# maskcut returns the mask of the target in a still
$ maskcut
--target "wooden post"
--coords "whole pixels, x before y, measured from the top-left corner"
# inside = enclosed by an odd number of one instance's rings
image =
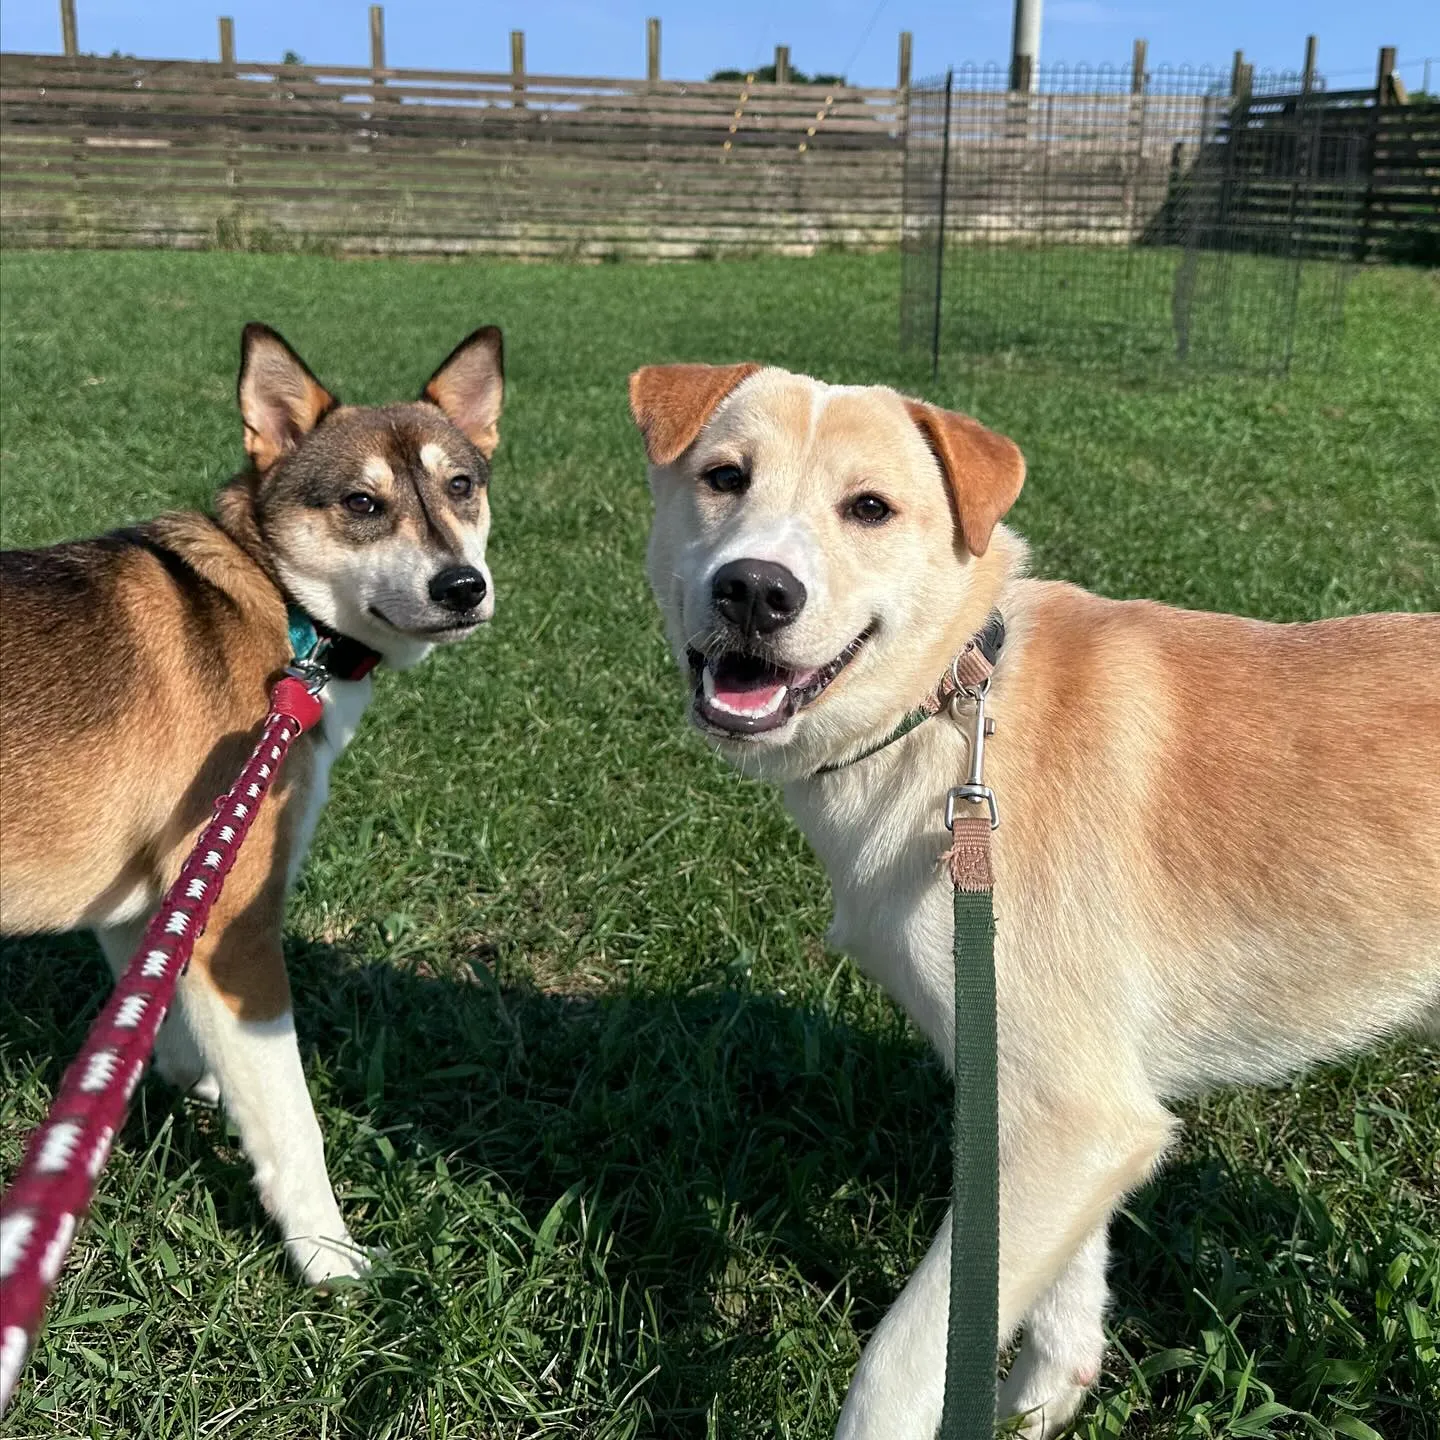
[[[1245,68],[1246,63],[1244,59],[1243,50],[1237,49],[1234,54],[1230,87],[1231,97],[1237,96],[1240,92],[1240,85],[1242,72]]]
[[[943,274],[952,113],[953,66],[946,75],[939,197],[931,345],[932,365],[932,382],[937,379],[940,360],[943,292]]]
[[[1374,222],[1376,157],[1379,146],[1381,110],[1395,99],[1395,81],[1396,47],[1383,47],[1379,50],[1374,107],[1370,113],[1364,160],[1365,195],[1357,235],[1354,259],[1361,264],[1371,259]]]
[[[1146,71],[1147,41],[1141,37],[1133,42],[1132,61],[1130,123],[1134,133],[1132,161],[1125,185],[1124,202],[1130,226],[1132,240],[1137,237],[1141,227],[1140,210],[1140,198],[1145,165],[1147,75]]]
[[[381,86],[386,82],[383,73],[386,67],[385,56],[383,5],[372,4],[369,9],[369,24],[372,78],[374,85]]]
[[[526,108],[524,78],[526,73],[525,58],[525,36],[523,30],[511,30],[510,37],[512,88],[512,107],[518,110]]]
[[[61,0],[62,49],[65,57],[75,59],[78,55],[78,41],[75,0]],[[82,195],[87,174],[85,137],[80,128],[73,132],[71,148],[72,176],[77,193]]]
[[[790,67],[789,62],[790,51],[788,45],[777,45],[775,49],[774,67],[775,71],[775,84],[780,85],[788,84]]]
[[[1376,99],[1377,105],[1385,105],[1393,101],[1395,86],[1395,73],[1397,54],[1396,47],[1389,46],[1380,48],[1377,68]]]
[[[1248,107],[1252,95],[1254,68],[1253,62],[1246,62],[1242,65],[1239,80],[1238,93]]]
[[[912,32],[901,31],[899,41],[899,55],[897,88],[904,91],[909,89],[911,81],[912,41]]]
[[[1287,259],[1291,262],[1290,280],[1287,286],[1287,335],[1283,370],[1288,374],[1293,357],[1296,311],[1301,280],[1301,263],[1306,257],[1306,246],[1310,231],[1314,193],[1311,184],[1315,148],[1309,99],[1314,87],[1318,37],[1312,34],[1306,37],[1300,92],[1293,113],[1294,137],[1294,179],[1289,188],[1286,222]]]
[[[222,77],[229,79],[236,77],[236,70],[233,17],[222,16],[218,18],[219,34],[220,66]],[[231,188],[239,184],[239,151],[235,143],[236,132],[232,117],[228,114],[224,118],[226,143],[225,148],[226,182]]]
[[[647,81],[658,82],[660,78],[661,62],[661,22],[659,18],[653,17],[647,19]]]

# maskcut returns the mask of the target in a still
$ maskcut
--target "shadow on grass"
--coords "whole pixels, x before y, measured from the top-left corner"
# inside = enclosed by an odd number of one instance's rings
[[[384,1244],[393,1255],[367,1303],[370,1350],[404,1349],[407,1365],[356,1370],[343,1385],[342,1433],[373,1435],[376,1418],[436,1392],[436,1375],[452,1365],[457,1268],[484,1275],[484,1235],[501,1245],[512,1207],[518,1235],[570,1251],[547,1262],[558,1293],[598,1255],[609,1284],[632,1295],[634,1333],[618,1336],[614,1368],[657,1372],[645,1396],[652,1433],[703,1433],[705,1412],[753,1409],[752,1368],[774,1358],[769,1299],[798,1288],[825,1318],[815,1343],[832,1349],[846,1309],[864,1331],[874,1326],[902,1282],[891,1249],[938,1225],[947,1178],[945,1080],[937,1063],[897,1024],[882,1037],[846,1028],[773,997],[722,988],[690,993],[560,994],[496,983],[484,954],[448,963],[443,975],[402,963],[358,962],[338,949],[290,940],[287,948],[305,1057],[338,1192],[359,1238]],[[92,941],[84,936],[7,941],[0,948],[5,1056],[12,1077],[35,1071],[38,1089],[51,1094],[101,1001],[108,972]],[[223,1125],[150,1077],[117,1147],[136,1155],[174,1118],[166,1166],[193,1169],[225,1227],[273,1239],[250,1185],[249,1167]],[[546,1218],[572,1189],[578,1199],[557,1234],[546,1235]],[[544,1388],[564,1396],[572,1357],[562,1353]],[[873,1235],[877,1208],[891,1233]],[[527,1257],[506,1256],[509,1277]]]
[[[938,1063],[898,1024],[884,1035],[859,1031],[770,995],[724,988],[686,993],[559,994],[496,983],[483,954],[447,962],[447,969],[356,960],[328,946],[291,941],[289,953],[307,1059],[338,1187],[361,1238],[386,1243],[393,1256],[364,1305],[366,1354],[404,1360],[351,1366],[335,1375],[338,1434],[373,1435],[379,1416],[457,1402],[467,1361],[455,1353],[479,1304],[490,1253],[507,1250],[499,1289],[532,1286],[541,1350],[553,1347],[542,1388],[560,1398],[584,1390],[558,1314],[597,1315],[623,1290],[632,1309],[613,1314],[604,1365],[613,1375],[649,1375],[641,1434],[703,1435],[710,1414],[763,1434],[786,1333],[808,1326],[815,1352],[830,1359],[878,1322],[942,1218],[946,1180],[948,1085]],[[1327,1364],[1375,1352],[1366,1342],[1325,1346],[1345,1328],[1321,1314],[1337,1290],[1358,1309],[1371,1282],[1363,1254],[1339,1244],[1350,1277],[1333,1275],[1338,1233],[1319,1200],[1246,1169],[1202,1158],[1177,1165],[1136,1196],[1115,1230],[1115,1331],[1136,1358],[1164,1351],[1176,1359],[1153,1379],[1157,1405],[1184,1407],[1218,1346],[1231,1348],[1223,1372],[1253,1353],[1280,1401],[1307,1408],[1324,1399]],[[12,1077],[33,1069],[49,1093],[100,1001],[106,968],[87,937],[7,942],[0,950],[7,1066]],[[171,1166],[195,1167],[224,1225],[266,1233],[245,1162],[216,1121],[176,1102],[152,1079],[120,1143],[135,1152],[176,1111]],[[1380,1375],[1361,1389],[1400,1424],[1417,1421],[1406,1399]]]

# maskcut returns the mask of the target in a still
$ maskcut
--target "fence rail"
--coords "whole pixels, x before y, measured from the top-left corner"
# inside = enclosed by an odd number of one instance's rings
[[[0,236],[6,244],[119,246],[308,245],[343,251],[662,258],[733,252],[809,253],[828,246],[879,248],[902,242],[905,148],[914,97],[903,58],[899,88],[659,80],[645,80],[527,74],[521,41],[510,73],[386,67],[381,43],[371,66],[156,60],[0,54]],[[949,135],[953,148],[947,231],[959,241],[1122,245],[1159,232],[1220,108],[1230,111],[1243,76],[1247,128],[1277,124],[1303,78],[1192,69],[1146,71],[1141,43],[1132,69],[1046,67],[1031,91],[1013,91],[1001,70],[968,66],[955,74]],[[1329,92],[1312,72],[1304,81],[1306,104],[1325,109],[1327,129],[1354,135],[1370,190],[1355,217],[1357,258],[1421,258],[1439,208],[1436,107],[1390,104],[1381,88]],[[1268,194],[1264,174],[1252,174],[1248,195],[1259,206]]]
[[[681,256],[727,249],[806,253],[827,245],[882,247],[897,239],[904,90],[854,87],[669,81],[334,66],[115,60],[11,54],[0,56],[0,224],[7,244],[197,246],[246,237],[316,243],[348,251],[465,251],[516,255]]]

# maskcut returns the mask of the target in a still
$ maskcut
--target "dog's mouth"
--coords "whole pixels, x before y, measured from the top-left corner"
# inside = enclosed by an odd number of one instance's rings
[[[694,712],[703,726],[733,736],[754,736],[781,728],[803,708],[813,704],[848,666],[875,630],[873,622],[832,660],[821,667],[798,669],[779,666],[765,656],[742,650],[726,650],[707,655],[692,648],[687,652],[694,684]]]
[[[477,611],[456,618],[455,620],[432,626],[407,627],[399,625],[382,612],[377,606],[372,605],[368,607],[370,614],[396,632],[416,639],[437,640],[462,638],[486,622]]]

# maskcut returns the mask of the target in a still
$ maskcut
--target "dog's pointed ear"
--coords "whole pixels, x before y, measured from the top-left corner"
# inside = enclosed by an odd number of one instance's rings
[[[504,380],[502,331],[496,326],[487,326],[476,330],[460,342],[429,379],[422,390],[421,399],[437,405],[488,460],[499,444],[498,423],[503,404]]]
[[[242,332],[241,363],[237,389],[244,430],[244,446],[258,472],[267,471],[338,403],[284,339],[270,327],[252,321]]]
[[[759,364],[751,362],[731,365],[677,364],[642,367],[629,377],[630,412],[643,435],[651,464],[668,466],[693,443],[719,404],[745,379],[762,368]]]
[[[969,417],[913,400],[905,400],[907,410],[937,458],[952,490],[965,547],[976,557],[985,555],[995,525],[1006,515],[1021,491],[1027,470],[1023,454],[1014,442]]]

